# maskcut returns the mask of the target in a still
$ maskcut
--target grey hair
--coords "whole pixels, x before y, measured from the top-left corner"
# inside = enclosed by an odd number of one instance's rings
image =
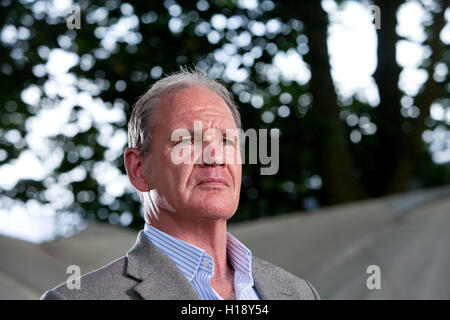
[[[201,86],[209,89],[223,99],[231,112],[237,128],[241,128],[241,120],[239,111],[237,105],[234,103],[232,95],[223,84],[209,77],[205,71],[197,69],[189,70],[185,68],[181,68],[181,70],[165,77],[155,82],[145,94],[138,99],[133,108],[128,124],[128,146],[139,150],[142,156],[145,156],[151,151],[152,131],[154,127],[153,119],[156,110],[159,106],[161,99],[166,95],[188,88],[195,86]],[[144,207],[145,212],[144,216],[147,216],[149,210],[155,209],[151,202],[150,196],[148,192],[146,193],[138,191],[138,195]]]
[[[236,105],[233,100],[232,95],[223,84],[207,76],[206,72],[202,70],[188,70],[183,68],[178,72],[174,73],[163,78],[154,83],[150,88],[134,105],[128,125],[128,143],[129,147],[136,148],[140,151],[142,156],[146,156],[150,150],[152,137],[151,133],[154,125],[153,121],[154,112],[158,106],[163,96],[194,86],[201,86],[209,89],[223,99],[231,112],[237,128],[241,128],[241,121],[240,114]]]

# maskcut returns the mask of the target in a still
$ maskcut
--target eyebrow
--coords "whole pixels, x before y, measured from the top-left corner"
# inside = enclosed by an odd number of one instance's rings
[[[225,136],[228,129],[222,129],[224,130],[220,129],[214,128],[212,129],[219,131]],[[192,137],[194,135],[194,131],[193,129],[183,128],[185,130],[189,132]],[[211,129],[206,129],[208,130],[204,130],[203,129],[202,134],[206,131]]]

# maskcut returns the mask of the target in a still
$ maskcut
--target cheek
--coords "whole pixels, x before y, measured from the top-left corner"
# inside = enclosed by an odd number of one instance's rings
[[[171,162],[170,153],[168,156],[167,152],[162,153],[158,153],[154,152],[156,153],[150,157],[147,165],[151,187],[156,189],[165,196],[169,196],[168,192],[169,190],[173,191],[177,184],[177,181],[180,180],[180,168]]]
[[[240,189],[242,174],[242,166],[237,164],[233,164],[235,165],[229,165],[229,170],[231,175],[233,179],[234,185],[234,189],[238,191],[239,193]]]
[[[176,165],[170,162],[169,161],[169,165],[165,169],[168,174],[167,181],[166,183],[171,186],[171,191],[177,193],[178,196],[184,194],[189,187],[190,187],[189,182],[190,175],[192,171],[192,165],[186,164],[182,164]]]

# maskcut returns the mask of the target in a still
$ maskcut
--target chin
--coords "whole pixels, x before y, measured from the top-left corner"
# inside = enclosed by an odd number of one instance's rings
[[[195,192],[189,200],[188,205],[191,209],[189,210],[194,215],[198,217],[216,219],[229,219],[234,215],[237,209],[239,198],[236,199],[234,192],[229,192],[232,190],[215,190],[210,189],[199,192]]]
[[[197,216],[201,216],[203,218],[216,219],[227,220],[233,216],[237,208],[229,205],[225,206],[220,203],[212,201],[212,199],[207,202],[208,203],[203,203],[195,208],[194,210]]]

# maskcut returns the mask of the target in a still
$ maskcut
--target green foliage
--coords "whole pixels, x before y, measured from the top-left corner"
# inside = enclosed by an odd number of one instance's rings
[[[323,205],[330,204],[329,200],[319,185],[311,186],[310,179],[322,175],[315,150],[317,137],[337,138],[324,133],[336,123],[324,123],[321,128],[316,118],[310,118],[309,111],[314,104],[308,85],[284,78],[279,74],[272,75],[269,69],[277,52],[298,48],[300,35],[304,35],[301,2],[287,1],[299,10],[288,12],[282,4],[264,0],[258,8],[247,9],[230,0],[208,2],[202,1],[140,1],[131,5],[122,1],[81,1],[81,30],[69,30],[66,25],[66,15],[53,15],[49,2],[35,1],[3,1],[0,13],[1,27],[10,26],[29,34],[11,43],[0,42],[1,74],[2,94],[0,98],[1,118],[0,147],[7,155],[0,165],[15,161],[29,147],[27,123],[44,110],[53,108],[66,98],[60,94],[49,96],[46,87],[52,80],[52,75],[36,72],[36,66],[47,64],[46,51],[58,48],[77,55],[80,61],[68,71],[77,80],[74,86],[78,95],[88,92],[109,110],[120,110],[124,116],[111,120],[91,118],[92,124],[86,128],[79,123],[89,114],[90,103],[72,105],[66,131],[47,137],[51,152],[63,151],[60,161],[47,177],[41,180],[23,180],[10,190],[0,190],[6,196],[23,201],[35,199],[43,203],[50,202],[49,187],[59,184],[73,196],[56,210],[76,211],[89,218],[104,220],[113,213],[131,212],[134,217],[131,227],[140,228],[142,224],[137,196],[130,187],[122,191],[110,191],[111,183],[102,184],[98,175],[108,175],[111,168],[118,168],[122,178],[126,175],[122,157],[125,144],[113,152],[108,144],[116,132],[124,134],[132,105],[148,88],[151,84],[163,75],[179,70],[180,65],[199,67],[222,79],[234,94],[241,111],[244,128],[280,128],[282,133],[280,143],[280,170],[276,176],[260,176],[258,165],[244,165],[241,204],[233,221],[251,219],[308,208],[316,201]],[[370,186],[374,163],[370,162],[368,154],[376,142],[376,135],[364,137],[360,144],[351,145],[350,151],[355,163],[355,174],[366,187]],[[42,94],[38,106],[26,104],[21,97],[22,91],[32,85],[40,87]],[[422,172],[426,186],[443,180],[428,158],[424,159],[428,169]],[[109,42],[111,29],[126,18],[132,26],[126,35]],[[241,81],[233,81],[226,70],[232,70],[231,55],[241,60],[236,69],[248,75]],[[280,24],[273,32],[259,33],[253,29],[255,22]],[[372,108],[355,100],[346,110],[356,113],[374,112]],[[19,130],[22,139],[13,144],[4,137],[9,130]],[[211,19],[228,18],[229,27],[213,29]],[[276,115],[281,104],[289,107],[290,115],[284,118]],[[266,124],[262,119],[263,112],[272,112],[274,121]],[[257,94],[265,102],[260,106],[251,101]],[[231,52],[230,57],[223,59],[217,58],[225,52]],[[78,127],[74,134],[68,134],[71,125]],[[247,43],[236,45],[239,35],[244,43],[247,36]],[[47,5],[42,11],[38,11],[39,3]],[[230,25],[230,16],[237,22],[235,26]],[[346,125],[345,134],[349,136],[351,128]]]

